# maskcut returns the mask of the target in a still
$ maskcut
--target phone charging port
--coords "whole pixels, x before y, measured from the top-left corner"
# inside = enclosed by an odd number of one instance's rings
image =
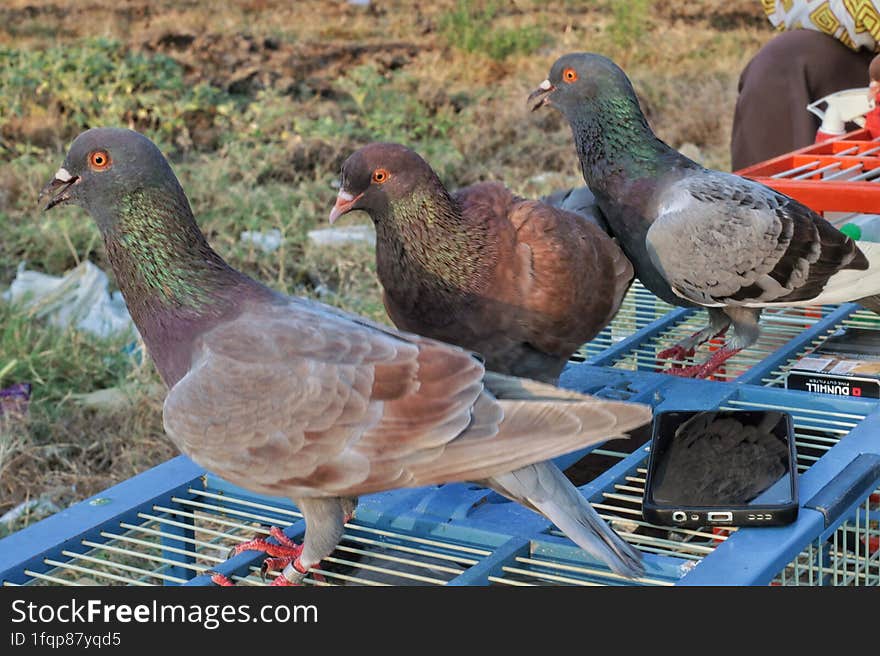
[[[719,512],[708,512],[707,518],[709,522],[731,522],[733,518],[732,512],[728,511],[723,512]]]

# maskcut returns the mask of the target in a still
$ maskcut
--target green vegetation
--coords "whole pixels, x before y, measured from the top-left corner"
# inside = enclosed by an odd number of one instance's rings
[[[459,121],[455,108],[449,101],[429,104],[419,94],[419,81],[404,71],[384,75],[372,63],[351,68],[334,86],[350,96],[350,102],[342,102],[341,107],[345,113],[339,118],[324,116],[317,119],[304,119],[295,122],[295,129],[304,136],[314,137],[330,141],[342,138],[360,144],[372,141],[405,142],[418,150],[433,163],[441,174],[450,168],[448,164],[462,157],[450,140]]]
[[[500,4],[495,2],[473,2],[469,0],[458,0],[456,7],[440,16],[440,28],[447,42],[454,47],[470,53],[481,53],[495,60],[503,60],[514,54],[527,54],[532,53],[547,42],[548,36],[541,25],[526,25],[518,27],[497,27],[496,23],[500,12]]]
[[[0,361],[0,389],[23,379],[33,383],[32,401],[45,407],[47,420],[58,419],[64,412],[63,403],[72,390],[84,393],[121,384],[136,361],[125,349],[132,341],[132,337],[112,339],[99,339],[72,328],[60,329],[34,319],[30,313],[0,302],[0,351],[3,355]],[[51,435],[39,435],[50,440]]]
[[[229,113],[233,105],[231,98],[208,84],[200,83],[192,86],[185,84],[181,66],[171,58],[162,54],[150,55],[132,50],[118,41],[102,38],[81,40],[75,47],[56,45],[43,50],[0,48],[0,116],[13,124],[27,121],[62,138],[69,138],[87,127],[99,124],[123,125],[149,134],[160,143],[174,143],[187,137],[187,120],[193,112]],[[29,152],[32,143],[11,140],[3,146],[17,155]]]
[[[607,3],[611,14],[611,21],[607,29],[612,45],[618,50],[628,55],[640,48],[647,51],[652,45],[645,41],[650,24],[650,12],[654,0],[630,0],[622,1],[612,0]]]
[[[109,476],[122,478],[144,468],[144,459],[152,459],[157,454],[166,457],[171,450],[161,440],[161,421],[143,394],[153,374],[143,363],[139,349],[133,349],[132,336],[102,340],[72,328],[60,329],[36,320],[30,313],[0,302],[0,389],[24,380],[33,384],[29,410],[25,416],[0,415],[0,490],[1,510],[8,510],[12,500],[23,498],[22,491],[30,491],[37,485],[35,497],[45,493],[55,502],[73,499],[99,490]],[[124,408],[99,413],[79,403],[81,395],[126,384],[131,387],[132,403]],[[6,527],[0,525],[0,536]]]

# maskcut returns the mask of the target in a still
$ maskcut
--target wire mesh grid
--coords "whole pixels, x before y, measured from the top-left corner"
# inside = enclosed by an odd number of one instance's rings
[[[673,586],[673,581],[644,575],[637,580],[628,579],[605,570],[560,558],[531,553],[523,556],[517,556],[508,563],[503,565],[501,573],[489,576],[488,581],[493,584],[511,586],[540,586],[555,585],[578,586],[640,585]]]
[[[209,489],[203,491],[191,486],[187,496],[177,496],[167,505],[153,505],[150,511],[137,513],[138,521],[120,522],[116,528],[102,530],[99,538],[80,540],[81,549],[67,549],[62,552],[63,558],[43,560],[51,568],[45,572],[25,570],[29,585],[134,585],[139,586],[181,584],[227,560],[231,548],[256,536],[267,537],[269,524],[285,528],[302,519],[298,511],[234,496]],[[490,548],[377,528],[360,523],[356,519],[346,524],[344,536],[338,548],[305,578],[305,585],[443,585],[492,553]],[[279,572],[271,571],[262,580],[258,559],[245,576],[230,576],[236,584],[267,585]]]
[[[839,324],[828,328],[825,332],[815,338],[806,346],[795,353],[782,364],[761,380],[761,385],[769,387],[784,387],[787,374],[799,359],[815,350],[829,337],[841,327],[850,327],[880,331],[880,317],[871,311],[862,309],[854,312]]]
[[[732,357],[712,375],[715,380],[732,381],[777,351],[829,313],[833,308],[829,306],[810,308],[771,308],[764,311],[761,320],[761,336],[755,344]],[[698,349],[694,357],[683,359],[658,359],[657,354],[708,325],[708,316],[706,310],[699,310],[685,317],[659,334],[646,340],[614,361],[612,367],[633,370],[661,371],[669,366],[689,366],[701,361],[723,345],[723,338],[713,339]]]
[[[880,586],[880,489],[867,498],[858,508],[853,518],[839,526],[828,539],[816,539],[787,566],[777,576],[771,585],[794,586]]]

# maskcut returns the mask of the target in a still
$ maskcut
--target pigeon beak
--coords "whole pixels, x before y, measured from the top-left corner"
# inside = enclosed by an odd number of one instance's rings
[[[340,190],[338,194],[336,202],[329,216],[329,221],[331,225],[342,215],[353,209],[354,204],[363,196],[363,193],[354,196],[344,190]]]
[[[528,96],[527,103],[531,104],[531,111],[535,111],[540,108],[546,105],[550,102],[549,94],[557,89],[547,78]]]
[[[48,210],[55,206],[70,200],[71,194],[67,193],[69,189],[80,181],[80,177],[71,174],[63,167],[56,172],[54,177],[46,184],[40,192],[38,198],[38,204],[48,194],[53,194],[44,209],[44,211]]]

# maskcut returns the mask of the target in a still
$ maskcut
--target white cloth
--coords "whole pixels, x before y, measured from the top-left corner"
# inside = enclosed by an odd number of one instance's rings
[[[875,52],[880,38],[880,1],[876,0],[761,0],[764,10],[772,24],[779,30],[808,29],[818,30],[832,36],[854,50],[864,48]]]

